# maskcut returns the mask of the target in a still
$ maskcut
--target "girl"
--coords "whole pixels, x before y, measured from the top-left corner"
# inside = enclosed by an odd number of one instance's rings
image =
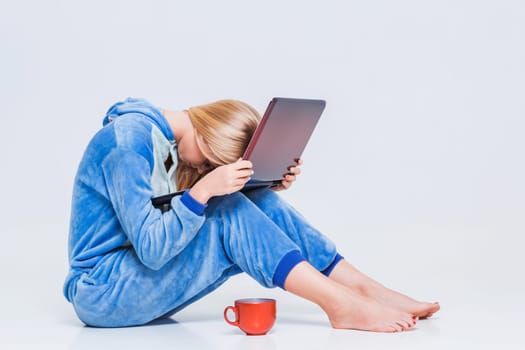
[[[318,304],[326,314],[332,327],[385,332],[403,331],[414,327],[418,318],[429,317],[440,308],[438,303],[419,302],[383,286],[360,272],[338,254],[333,243],[310,225],[274,191],[267,189],[239,192],[253,173],[250,161],[240,159],[260,119],[256,110],[241,101],[225,100],[180,111],[161,110],[142,99],[129,98],[113,105],[104,118],[103,127],[91,140],[80,163],[74,184],[69,239],[70,270],[64,285],[64,296],[72,303],[79,318],[89,326],[118,327],[144,324],[161,317],[168,317],[217,288],[232,275],[245,272],[266,288],[276,286]],[[170,210],[164,213],[152,206],[151,197],[173,192],[177,189],[187,189],[183,195],[172,198]],[[278,190],[289,188],[300,172],[300,160],[293,165]]]

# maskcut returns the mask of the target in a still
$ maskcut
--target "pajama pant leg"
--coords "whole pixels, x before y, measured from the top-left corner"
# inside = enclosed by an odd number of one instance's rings
[[[282,258],[292,251],[302,250],[283,230],[249,199],[240,192],[211,200],[206,212],[207,219],[196,236],[183,251],[158,270],[152,270],[143,265],[131,247],[123,248],[108,254],[101,259],[94,268],[82,274],[76,283],[76,289],[72,297],[72,302],[80,319],[88,325],[106,327],[118,327],[144,324],[168,313],[175,312],[212,291],[226,281],[230,276],[244,271],[264,286],[273,287],[273,275]],[[315,263],[320,266],[326,262]],[[316,262],[317,257],[311,257]]]
[[[280,195],[271,190],[265,189],[258,189],[244,192],[246,196],[257,205],[258,208],[262,211],[300,248],[302,254],[308,262],[320,271],[325,270],[334,260],[337,254],[336,248],[334,243],[307,222],[303,216],[299,213],[288,203],[282,199]]]

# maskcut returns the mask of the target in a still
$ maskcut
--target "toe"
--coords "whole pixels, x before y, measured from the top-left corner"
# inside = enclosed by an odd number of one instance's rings
[[[385,328],[385,332],[393,333],[397,332],[396,328],[392,326],[387,327]]]
[[[400,324],[396,322],[394,325],[391,326],[394,327],[397,333],[398,332],[402,332],[404,329]]]
[[[397,321],[396,324],[401,327],[401,331],[404,331],[408,329],[409,327],[408,328],[408,323],[407,323],[404,321]]]

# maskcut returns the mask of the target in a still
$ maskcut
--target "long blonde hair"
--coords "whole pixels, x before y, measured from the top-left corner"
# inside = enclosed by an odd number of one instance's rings
[[[260,115],[253,107],[241,101],[227,99],[203,105],[192,107],[188,109],[188,114],[195,131],[198,146],[200,150],[207,158],[212,167],[215,167],[232,163],[238,160],[244,152],[260,120]],[[200,175],[198,171],[179,159],[176,171],[176,181],[178,189],[185,189],[191,187],[210,170]],[[199,139],[205,142],[211,152],[203,152]]]

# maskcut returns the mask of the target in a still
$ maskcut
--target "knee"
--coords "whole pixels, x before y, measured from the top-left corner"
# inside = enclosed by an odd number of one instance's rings
[[[267,203],[271,203],[275,204],[276,203],[282,201],[281,197],[274,191],[270,189],[256,189],[258,190],[253,190],[245,192],[245,196],[249,198],[250,200],[258,205],[261,205]]]
[[[240,213],[240,211],[253,210],[254,206],[252,202],[241,192],[235,192],[235,193],[218,197],[215,197],[210,200],[208,204],[207,215],[210,216],[223,216],[228,215],[232,213]]]

